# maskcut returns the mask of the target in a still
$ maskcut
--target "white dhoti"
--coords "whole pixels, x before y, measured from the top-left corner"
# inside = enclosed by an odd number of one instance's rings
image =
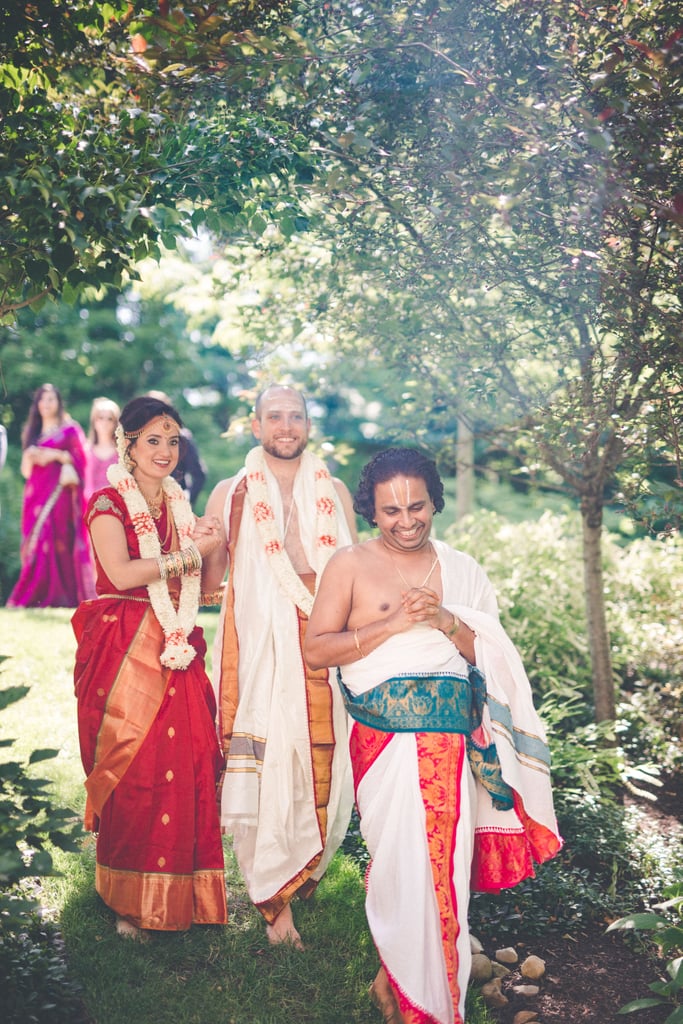
[[[533,874],[533,863],[553,856],[560,847],[550,788],[548,757],[543,728],[533,707],[530,687],[517,652],[498,622],[495,599],[485,574],[471,558],[433,540],[441,565],[445,605],[476,631],[477,667],[483,672],[486,692],[478,739],[494,740],[500,773],[514,805],[508,810],[497,810],[488,791],[473,776],[468,759],[468,736],[463,732],[443,731],[436,701],[413,698],[421,686],[442,693],[444,683],[467,689],[469,668],[453,644],[440,632],[423,625],[390,639],[366,657],[340,669],[349,694],[352,715],[359,712],[353,701],[369,700],[380,718],[380,729],[355,721],[350,746],[361,826],[372,860],[368,874],[366,909],[370,929],[407,1024],[462,1024],[471,962],[467,915],[470,888],[498,889],[512,885]],[[408,716],[397,703],[410,704]],[[392,732],[393,727],[413,731]],[[411,717],[417,707],[418,722]]]

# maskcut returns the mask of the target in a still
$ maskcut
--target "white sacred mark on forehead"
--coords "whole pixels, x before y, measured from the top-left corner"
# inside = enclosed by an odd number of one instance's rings
[[[403,480],[406,497],[405,504],[402,504],[395,487],[393,479],[390,482],[390,486],[395,505],[399,508],[409,508],[410,504],[410,483],[408,477]]]

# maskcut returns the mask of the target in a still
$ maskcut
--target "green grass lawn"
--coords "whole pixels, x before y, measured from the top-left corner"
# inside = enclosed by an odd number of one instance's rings
[[[113,915],[94,892],[94,842],[86,835],[79,855],[54,853],[61,876],[45,881],[44,902],[60,923],[71,977],[80,985],[87,1014],[94,1024],[376,1024],[381,1016],[370,1004],[367,990],[379,964],[365,920],[362,869],[349,857],[338,853],[312,900],[294,903],[295,917],[307,947],[303,953],[268,945],[262,920],[249,901],[227,840],[225,853],[230,921],[228,927],[195,927],[185,933],[161,934],[144,945],[123,940],[114,933]],[[9,655],[0,672],[0,687],[27,685],[28,695],[1,713],[0,739],[14,739],[13,747],[0,749],[2,757],[25,761],[33,749],[49,747],[59,750],[57,757],[36,765],[36,774],[52,779],[56,804],[82,811],[84,803],[83,776],[78,747],[72,672],[75,643],[70,625],[71,611],[58,609],[14,610],[0,609],[0,654]],[[483,1024],[489,1018],[473,996],[469,1024]],[[211,648],[217,615],[202,611],[201,618]],[[73,1023],[56,1008],[48,1018],[51,1024]]]

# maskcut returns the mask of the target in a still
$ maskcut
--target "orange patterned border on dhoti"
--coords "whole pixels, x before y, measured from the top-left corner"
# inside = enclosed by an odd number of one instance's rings
[[[456,945],[460,932],[456,894],[453,883],[453,854],[461,811],[461,790],[463,766],[466,755],[466,738],[459,734],[433,733],[416,733],[415,738],[422,800],[425,808],[427,838],[441,925],[441,934],[445,964],[454,1007],[459,1006],[458,959]],[[364,775],[392,738],[392,734],[378,732],[355,721],[350,738],[350,749],[356,792]],[[405,1024],[435,1024],[432,1016],[409,1002],[385,964]],[[455,1024],[462,1024],[456,1008]]]
[[[562,846],[561,841],[553,832],[531,819],[526,812],[520,794],[514,793],[515,811],[523,828],[519,831],[510,832],[482,829],[475,833],[471,878],[471,890],[496,893],[505,888],[512,888],[525,879],[535,877],[534,862],[543,863],[556,855]]]
[[[460,1000],[460,987],[458,981],[458,955],[456,945],[460,931],[457,900],[453,882],[453,854],[461,809],[461,785],[463,764],[466,753],[466,738],[459,734],[433,733],[416,733],[416,738],[421,793],[426,815],[426,832],[433,873],[435,894],[439,911],[444,960],[455,1013],[455,1024],[462,1024],[457,1008]],[[410,1003],[395,982],[391,979],[405,1024],[432,1024],[435,1018]]]

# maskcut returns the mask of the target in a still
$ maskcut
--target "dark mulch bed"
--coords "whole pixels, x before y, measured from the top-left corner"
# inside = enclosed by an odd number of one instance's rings
[[[605,934],[604,929],[596,927],[594,931],[578,936],[550,936],[536,942],[527,949],[520,949],[520,960],[532,953],[546,961],[546,973],[540,984],[540,994],[534,997],[518,996],[511,991],[512,985],[529,984],[516,970],[502,986],[509,999],[508,1007],[493,1012],[496,1020],[503,1024],[511,1024],[515,1014],[521,1010],[537,1011],[539,1024],[592,1024],[607,1023],[662,1024],[671,1009],[655,1008],[632,1015],[617,1015],[618,1008],[633,999],[650,995],[648,985],[658,977],[662,966],[653,964],[644,952],[635,952],[620,935]]]
[[[652,995],[648,987],[654,980],[666,980],[664,963],[633,934],[605,933],[607,922],[592,927],[583,934],[550,935],[519,946],[520,964],[527,955],[534,954],[546,961],[546,974],[540,982],[540,994],[533,997],[515,995],[511,990],[513,985],[528,984],[517,969],[504,983],[503,989],[509,1000],[508,1006],[491,1013],[500,1024],[511,1024],[516,1013],[522,1010],[535,1010],[539,1024],[638,1024],[663,1024],[672,1007],[658,1007],[626,1015],[617,1015],[618,1008],[634,999]],[[643,827],[652,829],[668,841],[681,843],[683,858],[683,777],[665,779],[654,800],[633,796],[627,797],[627,803],[638,807],[643,815]]]

